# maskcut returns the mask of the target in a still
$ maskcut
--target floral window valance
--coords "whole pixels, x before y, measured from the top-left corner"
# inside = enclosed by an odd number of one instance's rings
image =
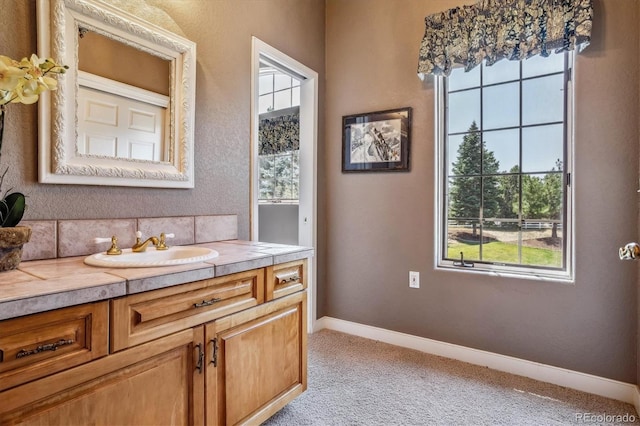
[[[516,60],[525,59],[535,55],[547,56],[551,53],[572,50],[577,46],[581,50],[589,44],[591,34],[593,10],[591,0],[482,0],[475,4],[455,8],[425,17],[426,30],[420,47],[418,73],[421,78],[428,74],[448,76],[454,67],[464,67],[468,71],[484,61],[489,66],[501,59]]]
[[[268,118],[260,118],[259,125],[259,155],[269,155],[299,150],[299,112]]]

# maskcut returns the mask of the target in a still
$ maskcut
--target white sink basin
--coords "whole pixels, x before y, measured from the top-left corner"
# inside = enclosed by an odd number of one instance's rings
[[[166,250],[157,250],[152,247],[141,253],[132,252],[131,249],[123,249],[121,255],[108,255],[104,252],[95,254],[88,257],[83,260],[87,265],[115,268],[129,268],[152,267],[169,266],[200,262],[215,258],[220,254],[216,251],[205,247],[181,246],[174,246]]]

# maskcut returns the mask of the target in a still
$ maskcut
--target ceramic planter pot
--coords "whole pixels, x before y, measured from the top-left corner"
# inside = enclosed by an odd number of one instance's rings
[[[24,226],[19,226],[15,227],[10,227],[0,228],[0,271],[7,271],[17,268],[21,260],[23,245],[29,241],[31,234],[31,228]]]

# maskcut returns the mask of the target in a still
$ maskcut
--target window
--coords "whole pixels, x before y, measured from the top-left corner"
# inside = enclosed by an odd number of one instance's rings
[[[571,133],[569,124],[572,101],[571,85],[572,53],[559,53],[546,58],[538,56],[522,61],[501,61],[491,66],[481,65],[467,72],[460,68],[454,70],[449,77],[438,79],[438,146],[438,266],[520,274],[565,279],[571,278],[571,185]]]
[[[295,150],[279,154],[263,155],[259,155],[260,171],[260,186],[259,201],[268,202],[298,202],[299,176],[299,150]]]
[[[261,66],[259,81],[259,114],[289,108],[293,106],[299,106],[300,102],[300,81],[286,74],[272,68]]]
[[[299,125],[300,81],[288,75],[265,64],[261,64],[259,83],[259,112],[260,116],[259,131],[260,135],[259,158],[260,182],[259,203],[297,203],[299,198],[298,192],[299,186]]]

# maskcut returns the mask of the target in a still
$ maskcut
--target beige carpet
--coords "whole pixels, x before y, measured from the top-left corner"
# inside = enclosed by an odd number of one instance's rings
[[[309,336],[308,390],[265,422],[265,426],[317,425],[321,426],[360,425],[556,425],[581,424],[626,424],[623,416],[639,418],[633,406],[625,403],[469,364],[329,330],[324,330]]]

